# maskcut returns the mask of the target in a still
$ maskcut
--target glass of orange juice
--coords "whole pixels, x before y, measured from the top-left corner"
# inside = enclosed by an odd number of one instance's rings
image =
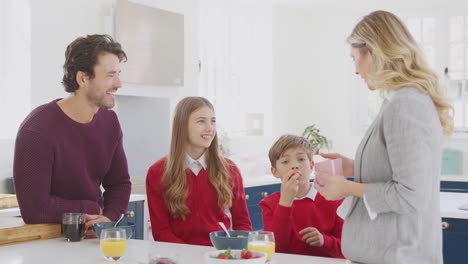
[[[275,251],[275,244],[274,233],[270,231],[253,231],[255,232],[250,232],[248,238],[248,250],[257,251],[263,252],[267,254],[267,263],[269,263]]]
[[[126,248],[127,242],[127,237],[125,229],[117,228],[113,228],[109,229],[105,229],[101,231],[100,242],[101,251],[104,256],[106,260],[112,261],[116,261],[120,259],[124,256]]]

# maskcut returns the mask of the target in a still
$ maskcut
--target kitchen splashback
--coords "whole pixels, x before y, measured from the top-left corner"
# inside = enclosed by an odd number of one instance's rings
[[[162,157],[167,153],[169,146],[170,114],[170,106],[169,99],[137,96],[117,96],[117,104],[116,111],[120,121],[123,133],[123,143],[127,158],[129,168],[130,176],[145,176],[149,167],[156,161]]]

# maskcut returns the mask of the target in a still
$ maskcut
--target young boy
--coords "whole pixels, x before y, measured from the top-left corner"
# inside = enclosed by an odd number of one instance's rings
[[[341,236],[343,221],[335,212],[342,201],[328,201],[320,195],[309,181],[310,174],[314,165],[312,158],[313,148],[305,138],[293,135],[283,135],[274,143],[269,152],[269,158],[272,166],[271,171],[274,177],[281,179],[281,192],[277,192],[263,199],[259,204],[262,209],[262,214],[264,230],[274,232],[277,252],[339,258],[344,258],[341,249]]]

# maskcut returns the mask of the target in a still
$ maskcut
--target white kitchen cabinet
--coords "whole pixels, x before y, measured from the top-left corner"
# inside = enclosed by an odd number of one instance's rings
[[[133,2],[126,0],[116,0],[115,25],[115,32],[116,38],[122,45],[128,57],[128,61],[122,65],[122,81],[126,83],[132,83],[146,85],[171,86],[182,86],[184,83],[184,15],[164,10],[143,4]]]
[[[200,76],[199,83],[200,95],[204,96],[211,100],[215,106],[219,122],[230,135],[240,136],[265,135],[271,134],[272,103],[272,4],[270,0],[200,0],[199,14],[200,18]]]

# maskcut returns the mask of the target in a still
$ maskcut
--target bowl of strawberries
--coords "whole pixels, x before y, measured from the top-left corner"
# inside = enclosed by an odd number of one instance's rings
[[[220,250],[212,251],[205,253],[204,262],[206,264],[264,264],[266,261],[266,254],[262,252],[254,251],[250,251],[245,249],[239,250],[234,250],[228,249],[226,250]]]

